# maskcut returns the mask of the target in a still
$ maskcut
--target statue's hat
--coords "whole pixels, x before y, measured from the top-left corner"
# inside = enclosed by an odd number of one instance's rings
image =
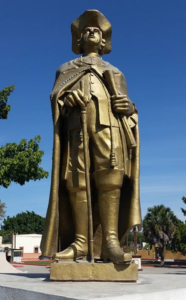
[[[112,28],[110,23],[102,13],[101,13],[97,10],[87,10],[71,24],[72,40],[72,50],[75,54],[79,54],[83,53],[81,48],[78,44],[77,40],[81,38],[81,34],[86,27],[98,27],[102,32],[102,36],[106,41],[106,43],[104,49],[104,54],[107,54],[111,52],[111,38]]]

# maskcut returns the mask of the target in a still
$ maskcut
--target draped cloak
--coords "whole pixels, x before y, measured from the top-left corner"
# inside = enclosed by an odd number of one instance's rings
[[[67,134],[63,117],[60,112],[60,108],[63,104],[62,100],[64,96],[76,82],[78,82],[83,76],[90,69],[98,75],[101,80],[105,82],[103,74],[105,70],[113,70],[115,82],[119,94],[128,95],[125,79],[122,73],[116,68],[104,60],[101,66],[93,65],[87,65],[77,59],[61,65],[56,74],[56,78],[51,96],[51,101],[54,130],[53,153],[51,183],[49,201],[41,244],[42,256],[52,257],[55,253],[66,249],[74,240],[74,226],[70,204],[64,180],[60,179],[64,162],[63,155],[68,152],[68,147]],[[131,148],[127,147],[128,157],[129,171],[128,175],[124,175],[121,191],[118,227],[118,232],[120,244],[124,243],[124,238],[128,231],[137,225],[139,230],[141,229],[141,212],[139,194],[139,135],[137,117],[137,111],[135,110],[133,115],[127,118],[128,123],[133,133],[137,147]],[[94,242],[94,252],[96,257],[100,256],[102,235],[95,188],[92,188],[92,206],[93,220]]]

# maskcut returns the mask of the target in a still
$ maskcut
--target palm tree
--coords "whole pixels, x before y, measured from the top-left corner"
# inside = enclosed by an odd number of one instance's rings
[[[164,262],[164,249],[165,245],[170,244],[175,232],[178,225],[180,221],[176,217],[171,209],[162,205],[158,205],[151,208],[148,208],[148,212],[144,218],[143,223],[144,236],[151,246],[157,244],[160,249],[161,260],[163,264]]]

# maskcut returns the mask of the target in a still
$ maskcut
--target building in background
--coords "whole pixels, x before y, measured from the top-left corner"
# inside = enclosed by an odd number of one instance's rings
[[[40,244],[42,235],[40,234],[13,234],[12,243],[12,248],[15,249],[21,249],[22,251],[22,258],[25,259],[36,259],[41,255]]]

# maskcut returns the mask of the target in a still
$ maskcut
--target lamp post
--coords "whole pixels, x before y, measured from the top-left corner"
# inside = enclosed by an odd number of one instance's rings
[[[137,252],[137,235],[136,226],[134,227],[133,228],[134,242],[134,253],[136,256]]]

